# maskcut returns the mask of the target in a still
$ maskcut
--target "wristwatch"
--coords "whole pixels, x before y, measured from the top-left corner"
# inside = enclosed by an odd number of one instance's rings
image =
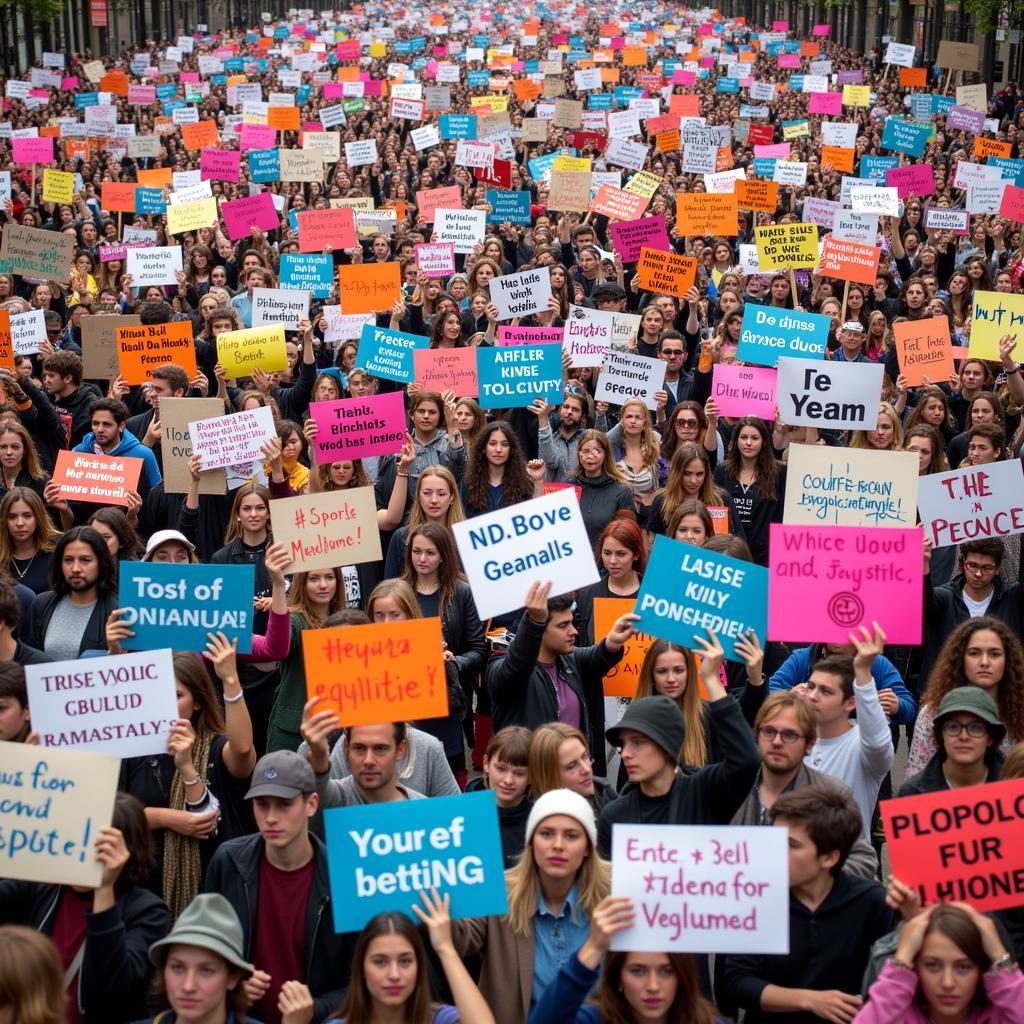
[[[1010,953],[1005,953],[994,961],[986,973],[999,975],[1002,974],[1008,974],[1018,969],[1015,961]]]

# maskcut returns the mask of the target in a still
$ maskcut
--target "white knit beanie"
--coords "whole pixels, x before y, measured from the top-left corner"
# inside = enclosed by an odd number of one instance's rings
[[[536,829],[544,819],[557,815],[564,815],[575,819],[587,832],[592,848],[597,847],[597,836],[594,812],[589,802],[581,795],[571,790],[562,788],[550,791],[542,795],[533,805],[526,824],[525,843],[529,844]]]

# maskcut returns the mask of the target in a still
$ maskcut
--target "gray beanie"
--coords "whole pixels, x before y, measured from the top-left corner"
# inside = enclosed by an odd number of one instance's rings
[[[686,735],[686,722],[676,702],[664,695],[653,695],[632,702],[616,725],[606,730],[606,737],[609,743],[617,748],[621,730],[627,729],[640,733],[657,743],[675,762],[678,758]]]

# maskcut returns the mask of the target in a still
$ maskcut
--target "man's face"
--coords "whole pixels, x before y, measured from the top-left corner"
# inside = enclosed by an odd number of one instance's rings
[[[578,401],[565,399],[559,409],[559,421],[561,426],[567,430],[578,428],[582,421],[582,410]]]
[[[811,675],[806,687],[806,699],[819,724],[829,724],[848,717],[854,706],[854,700],[845,698],[843,694],[842,681],[839,677],[831,673],[815,671]]]
[[[564,655],[572,652],[578,632],[573,622],[573,612],[569,609],[552,613],[544,632],[542,642],[549,652],[559,655]]]
[[[151,382],[148,391],[149,400],[153,407],[158,410],[160,399],[165,398],[180,397],[182,393],[174,390],[169,382],[162,379],[154,378]]]
[[[757,741],[764,771],[772,774],[787,775],[799,767],[810,748],[795,713],[792,708],[784,707],[761,725],[757,735]]]
[[[45,370],[43,375],[44,379],[44,386],[49,393],[55,395],[62,395],[67,388],[71,386],[72,378],[63,376],[52,370]]]
[[[346,738],[345,753],[355,782],[363,790],[369,792],[390,786],[395,780],[398,762],[406,749],[406,743],[396,744],[393,725],[385,725],[352,727]]]
[[[595,235],[591,232],[581,232],[577,235],[576,242],[577,251],[588,246],[593,246],[595,243]]]
[[[74,541],[65,547],[62,560],[62,571],[65,579],[71,591],[78,592],[86,591],[97,584],[99,573],[99,562],[96,555],[91,546],[81,541]]]
[[[979,436],[975,436],[968,442],[968,460],[971,465],[984,465],[996,462],[999,451],[994,446],[989,438]]]
[[[308,827],[308,820],[315,812],[318,800],[316,794],[305,796],[300,794],[288,799],[270,796],[258,796],[253,798],[253,811],[258,830],[267,846],[283,850],[305,835]]]
[[[623,766],[631,783],[641,784],[652,779],[665,769],[667,762],[667,754],[656,742],[643,734],[630,729],[621,729],[619,735],[619,748]]]
[[[836,851],[822,855],[808,835],[804,824],[788,823],[782,819],[776,819],[774,825],[788,828],[789,885],[791,889],[811,883],[823,875],[829,873],[831,867],[839,857]]]
[[[682,368],[685,358],[685,348],[682,339],[667,338],[662,343],[659,353],[660,358],[666,362],[669,372],[677,375]]]
[[[121,428],[110,411],[106,410],[98,410],[92,414],[91,425],[96,442],[105,449],[116,447],[121,435]]]

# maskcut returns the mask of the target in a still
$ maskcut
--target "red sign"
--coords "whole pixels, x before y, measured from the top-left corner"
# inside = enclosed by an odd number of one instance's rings
[[[1024,905],[1024,780],[1018,779],[884,801],[879,805],[888,842],[893,876],[917,890],[923,904],[952,901],[968,901],[977,911],[984,912]]]
[[[91,27],[107,27],[108,23],[107,5],[106,0],[90,0],[90,23]]]

